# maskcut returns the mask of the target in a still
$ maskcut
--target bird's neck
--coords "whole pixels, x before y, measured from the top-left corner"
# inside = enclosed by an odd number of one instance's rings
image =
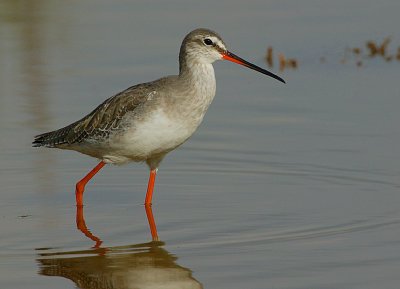
[[[198,91],[199,94],[204,96],[214,97],[216,88],[216,82],[214,70],[212,64],[206,63],[202,63],[190,61],[180,62],[179,79],[184,82],[193,89]]]

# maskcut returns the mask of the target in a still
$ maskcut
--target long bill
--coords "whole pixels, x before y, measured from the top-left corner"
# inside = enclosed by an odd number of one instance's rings
[[[269,76],[280,81],[284,83],[287,83],[282,78],[269,71],[268,71],[249,62],[232,53],[228,51],[227,51],[223,53],[222,54],[222,58],[229,61],[242,65],[246,67],[254,70]]]

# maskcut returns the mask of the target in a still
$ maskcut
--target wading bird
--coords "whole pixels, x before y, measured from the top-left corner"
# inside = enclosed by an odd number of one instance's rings
[[[83,192],[88,181],[106,164],[123,164],[129,162],[146,162],[150,169],[150,174],[145,201],[145,205],[151,205],[157,169],[165,155],[182,144],[196,131],[215,95],[216,89],[216,82],[212,63],[217,60],[227,60],[244,66],[274,78],[284,83],[282,78],[247,61],[228,51],[224,42],[218,34],[208,29],[197,29],[187,34],[181,45],[179,56],[179,75],[167,76],[154,81],[135,85],[107,99],[90,113],[81,119],[63,128],[36,136],[33,142],[33,146],[74,150],[101,160],[98,165],[76,184],[76,202],[78,206],[83,206]]]

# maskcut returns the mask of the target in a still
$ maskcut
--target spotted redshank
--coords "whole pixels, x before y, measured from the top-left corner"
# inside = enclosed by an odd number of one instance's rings
[[[188,34],[184,39],[180,48],[179,59],[179,75],[164,77],[154,81],[133,86],[107,99],[90,113],[81,119],[63,128],[36,136],[33,142],[33,146],[74,150],[101,160],[94,169],[76,184],[76,204],[82,207],[84,187],[92,177],[106,164],[123,164],[129,162],[146,162],[150,169],[150,174],[145,201],[145,205],[151,205],[157,170],[165,155],[185,142],[197,129],[215,95],[216,87],[216,82],[212,63],[217,60],[227,60],[244,66],[274,78],[284,83],[282,78],[247,61],[228,51],[224,42],[218,34],[208,29],[196,29]]]

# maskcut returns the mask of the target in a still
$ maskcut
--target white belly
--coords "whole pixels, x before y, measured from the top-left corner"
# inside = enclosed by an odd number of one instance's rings
[[[132,126],[122,133],[110,139],[110,143],[111,149],[107,155],[103,156],[106,162],[116,163],[120,163],[132,160],[137,161],[143,161],[154,155],[169,152],[187,140],[193,133],[201,121],[201,119],[189,123],[178,118],[171,118],[160,109],[155,111],[144,120],[139,120]]]

